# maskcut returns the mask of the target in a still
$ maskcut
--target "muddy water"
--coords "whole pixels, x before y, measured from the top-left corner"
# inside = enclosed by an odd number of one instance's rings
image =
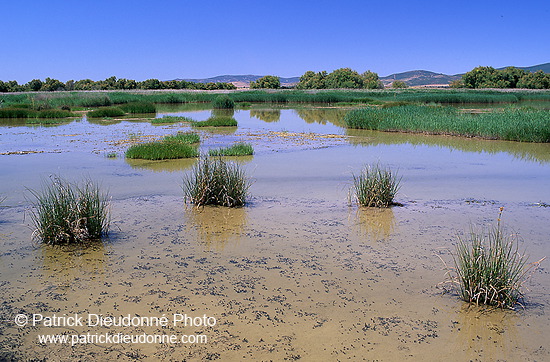
[[[202,360],[297,360],[549,360],[548,348],[550,288],[547,261],[531,276],[524,308],[515,311],[489,310],[465,306],[454,293],[444,293],[443,261],[451,263],[450,249],[471,224],[486,225],[494,221],[500,206],[504,206],[504,223],[519,236],[532,261],[550,255],[550,208],[541,206],[550,203],[550,150],[548,146],[428,136],[349,132],[340,127],[341,110],[252,109],[234,113],[241,126],[229,135],[203,131],[203,149],[242,140],[253,143],[257,154],[241,162],[253,179],[249,206],[239,209],[185,207],[180,188],[182,175],[194,164],[192,160],[161,162],[126,162],[122,157],[107,159],[106,152],[122,153],[129,143],[187,129],[187,125],[152,126],[147,122],[123,122],[107,125],[88,124],[86,120],[49,128],[17,126],[1,127],[2,152],[35,151],[40,153],[1,155],[0,194],[7,197],[0,211],[0,291],[1,300],[0,358],[64,360]],[[40,188],[40,180],[52,173],[74,180],[86,175],[98,180],[112,193],[112,224],[110,236],[101,243],[72,247],[45,246],[32,241],[25,187]],[[19,327],[13,322],[16,314],[169,316],[180,314],[216,317],[216,326],[133,326]],[[361,209],[347,203],[350,179],[364,164],[378,161],[400,170],[403,185],[397,200],[405,205],[387,210]],[[74,335],[110,333],[141,334],[207,335],[205,344],[39,344],[38,335],[63,333]],[[171,110],[170,114],[183,114],[197,119],[209,117],[209,110]]]

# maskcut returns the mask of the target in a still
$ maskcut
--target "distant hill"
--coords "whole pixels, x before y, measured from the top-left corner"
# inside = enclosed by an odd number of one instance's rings
[[[545,73],[550,73],[550,63],[543,63],[545,64],[541,64],[528,67],[516,67],[530,72],[535,72],[539,70],[541,70]],[[507,68],[505,67],[501,68],[497,68],[500,70]]]
[[[461,79],[462,74],[450,75],[423,70],[415,70],[406,72],[393,74],[379,78],[385,86],[391,86],[394,80],[398,80],[406,82],[408,86],[414,87],[429,86],[447,86],[451,81]],[[216,77],[200,79],[175,79],[199,83],[218,82],[233,83],[239,88],[245,88],[249,87],[251,81],[255,81],[263,76],[257,75],[222,75]],[[550,73],[550,63],[545,63],[528,67],[517,67],[530,72],[541,70],[546,73]],[[280,77],[281,85],[287,87],[291,87],[299,83],[300,77],[296,77],[284,78]],[[497,69],[504,69],[505,67]]]
[[[222,75],[216,77],[201,79],[177,79],[179,80],[183,80],[191,82],[202,83],[217,82],[232,83],[239,87],[249,87],[251,81],[255,81],[263,76],[256,75]],[[279,77],[282,86],[288,87],[293,86],[299,82],[300,77],[295,77],[287,78]]]
[[[385,77],[380,77],[380,79],[385,86],[390,86],[396,80],[404,81],[407,85],[412,87],[417,86],[423,86],[448,85],[451,81],[461,79],[461,75],[449,75],[422,70],[415,70],[406,72],[393,74]]]

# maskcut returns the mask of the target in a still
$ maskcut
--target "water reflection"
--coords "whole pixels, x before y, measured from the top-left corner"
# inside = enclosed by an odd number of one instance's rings
[[[484,360],[498,360],[500,356],[511,356],[518,352],[516,349],[518,345],[525,345],[525,341],[521,341],[522,335],[518,333],[517,327],[521,322],[516,312],[498,309],[494,310],[487,310],[481,307],[474,306],[470,306],[465,303],[461,309],[457,311],[455,316],[451,318],[452,322],[453,332],[457,332],[457,343],[453,347],[458,349],[454,352],[463,356],[467,360],[477,360],[482,356]]]
[[[54,279],[59,285],[70,287],[75,280],[85,277],[89,279],[96,279],[104,277],[106,270],[106,249],[103,241],[94,241],[87,243],[81,244],[57,246],[44,244],[41,246],[44,276]]]
[[[350,136],[349,143],[356,145],[386,145],[403,144],[436,146],[442,148],[455,149],[468,152],[496,154],[501,152],[510,154],[519,159],[538,162],[542,164],[550,162],[550,144],[544,143],[533,143],[506,141],[486,140],[475,138],[470,138],[450,136],[443,136],[373,131],[352,129],[346,129],[346,135]]]
[[[137,169],[141,169],[150,170],[156,172],[162,172],[166,171],[171,172],[176,172],[183,171],[189,169],[196,164],[197,160],[196,158],[191,158],[168,160],[157,160],[159,161],[151,160],[133,159],[125,158],[125,160],[132,168]]]
[[[353,228],[361,240],[369,240],[382,241],[390,237],[395,228],[395,217],[392,208],[369,208],[359,207],[353,214],[349,214]]]
[[[295,110],[296,114],[308,124],[314,123],[325,124],[328,122],[336,126],[341,127],[345,127],[345,124],[343,120],[345,115],[348,111],[347,109],[337,108],[300,108]]]
[[[212,109],[211,114],[212,117],[234,117],[235,111],[234,109]]]
[[[254,118],[257,118],[263,121],[268,123],[273,122],[279,122],[280,120],[281,114],[281,110],[279,109],[272,109],[270,110],[250,110],[250,116]]]
[[[184,214],[196,233],[196,240],[207,250],[223,250],[229,243],[237,243],[244,232],[245,227],[247,220],[246,208],[233,208],[208,206],[204,207],[187,207]]]

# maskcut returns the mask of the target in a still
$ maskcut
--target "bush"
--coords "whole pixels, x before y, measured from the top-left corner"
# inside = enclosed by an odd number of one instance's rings
[[[398,179],[396,173],[388,169],[383,168],[376,164],[364,168],[359,176],[353,175],[353,181],[352,194],[360,206],[369,207],[388,207],[395,204],[394,198],[400,187],[400,179]]]
[[[503,208],[500,209],[497,225],[489,229],[487,233],[471,231],[469,240],[464,240],[460,238],[456,248],[456,255],[453,255],[456,275],[454,280],[459,286],[460,294],[464,301],[471,303],[491,305],[504,308],[512,308],[522,296],[521,288],[530,268],[538,263],[527,265],[527,257],[519,252],[518,238],[505,235],[500,222]]]
[[[216,97],[212,103],[214,109],[234,109],[235,107],[235,103],[229,96],[225,95],[221,95],[217,97]]]
[[[253,155],[254,151],[252,145],[247,143],[238,143],[229,147],[209,150],[209,156],[238,156]]]
[[[212,117],[204,121],[194,121],[190,124],[194,127],[236,127],[238,124],[236,120],[234,118],[230,117]]]
[[[191,172],[184,177],[183,186],[184,199],[198,206],[211,205],[216,205],[230,207],[239,207],[245,204],[250,183],[244,172],[238,164],[231,162],[227,162],[220,158],[203,157],[193,168]]]
[[[125,112],[121,109],[117,107],[103,107],[105,108],[101,108],[94,110],[93,110],[87,113],[87,117],[94,118],[116,117],[124,116]]]
[[[81,185],[70,183],[56,176],[51,183],[44,186],[42,192],[30,191],[36,200],[33,204],[34,209],[31,213],[31,217],[36,229],[33,234],[47,244],[58,244],[80,242],[92,239],[97,239],[108,233],[109,221],[108,195],[100,191],[99,186],[88,180],[84,181]]]
[[[154,104],[149,102],[129,102],[118,107],[124,111],[124,112],[132,114],[139,114],[156,113],[156,108]]]

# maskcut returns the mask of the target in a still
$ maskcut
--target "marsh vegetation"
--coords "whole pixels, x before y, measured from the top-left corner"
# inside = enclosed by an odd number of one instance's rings
[[[396,172],[379,164],[374,164],[365,166],[359,175],[353,175],[353,185],[350,192],[351,198],[355,200],[360,206],[369,207],[387,208],[395,204],[394,199],[400,187],[400,183],[401,179]]]
[[[214,149],[209,150],[209,156],[240,156],[253,155],[254,153],[253,146],[248,143],[238,143],[231,146]]]
[[[190,172],[185,175],[183,181],[183,191],[185,200],[197,206],[213,205],[231,207],[239,207],[244,205],[247,198],[250,185],[250,181],[242,167],[237,163],[225,160],[219,157],[215,157],[203,156]]]
[[[45,182],[41,191],[29,190],[34,198],[31,218],[35,226],[34,235],[43,242],[49,244],[62,244],[80,242],[94,239],[98,239],[107,234],[110,221],[108,201],[108,195],[100,189],[99,185],[87,179],[80,183],[71,183],[59,177],[53,177],[49,182]]]

